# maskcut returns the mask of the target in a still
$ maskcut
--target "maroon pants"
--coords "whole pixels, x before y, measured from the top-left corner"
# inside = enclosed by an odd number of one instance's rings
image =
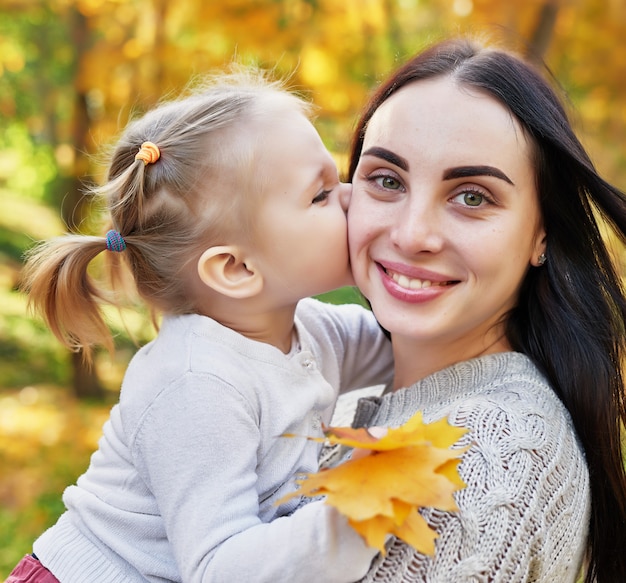
[[[13,570],[4,583],[60,583],[57,578],[34,557],[31,555],[26,555]]]

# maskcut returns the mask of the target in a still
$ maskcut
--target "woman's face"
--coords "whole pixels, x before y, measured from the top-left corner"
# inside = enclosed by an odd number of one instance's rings
[[[517,121],[504,106],[490,96],[456,84],[451,78],[445,77],[411,83],[390,97],[372,116],[366,132],[361,156],[353,181],[353,191],[348,215],[351,261],[355,282],[369,300],[380,323],[394,335],[394,345],[404,340],[422,343],[431,350],[444,350],[458,360],[509,348],[501,324],[502,316],[516,304],[521,282],[531,265],[538,265],[538,257],[545,249],[545,236],[538,201],[530,145]]]

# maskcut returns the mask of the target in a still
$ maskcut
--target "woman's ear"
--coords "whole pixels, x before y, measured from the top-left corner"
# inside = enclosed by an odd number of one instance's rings
[[[198,275],[203,283],[220,294],[235,299],[242,299],[252,297],[260,293],[263,288],[263,278],[252,260],[248,258],[240,247],[233,245],[212,247],[204,251],[200,257],[197,264]]]
[[[531,265],[538,267],[544,264],[546,260],[547,248],[547,239],[545,230],[542,228],[539,232],[536,237],[533,253],[531,260]]]

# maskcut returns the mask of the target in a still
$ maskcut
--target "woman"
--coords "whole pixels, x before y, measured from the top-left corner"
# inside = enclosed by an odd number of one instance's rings
[[[625,293],[594,216],[602,215],[623,242],[626,237],[626,196],[600,178],[573,132],[555,92],[534,68],[508,52],[482,47],[469,40],[451,40],[432,47],[406,63],[376,91],[356,129],[350,168],[353,192],[349,210],[349,233],[354,280],[370,302],[380,324],[391,333],[396,367],[393,391],[360,402],[354,425],[398,426],[419,409],[428,421],[444,417],[471,430],[459,445],[471,445],[459,469],[467,487],[457,493],[458,514],[424,509],[425,519],[439,532],[435,557],[425,557],[397,540],[373,564],[365,581],[575,581],[583,563],[587,582],[626,582],[626,482],[621,449],[621,423],[626,421],[623,378],[626,310]]]

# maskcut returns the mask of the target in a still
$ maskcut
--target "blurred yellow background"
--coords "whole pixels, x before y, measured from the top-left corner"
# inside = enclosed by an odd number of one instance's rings
[[[63,510],[59,493],[85,469],[111,402],[115,400],[121,371],[136,347],[129,333],[141,344],[152,334],[141,313],[130,314],[125,325],[112,315],[120,346],[113,363],[103,357],[92,372],[80,367],[80,359],[61,348],[40,323],[28,316],[24,299],[17,290],[22,254],[34,241],[74,228],[87,233],[92,227],[93,211],[82,194],[85,183],[99,179],[103,168],[97,154],[113,140],[131,116],[180,91],[195,78],[235,60],[272,69],[319,106],[316,126],[343,170],[354,121],[372,88],[404,59],[435,39],[462,32],[485,36],[546,62],[569,97],[574,125],[599,169],[609,181],[626,190],[626,0],[140,0],[0,0],[0,576],[6,576],[15,562],[29,550],[33,538]],[[353,301],[349,290],[334,301]]]

